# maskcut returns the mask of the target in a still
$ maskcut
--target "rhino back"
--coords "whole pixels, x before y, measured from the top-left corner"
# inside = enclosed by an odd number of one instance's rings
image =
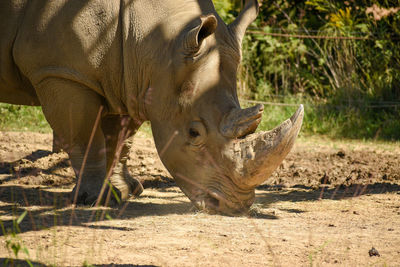
[[[114,111],[121,110],[125,111],[125,103],[129,110],[133,110],[126,99],[138,98],[151,82],[152,71],[163,65],[169,65],[172,59],[168,50],[173,51],[176,37],[187,25],[199,18],[201,14],[213,13],[212,1],[176,0],[92,0],[81,1],[71,0],[3,0],[1,10],[5,10],[19,2],[21,7],[15,13],[4,11],[1,17],[13,26],[10,34],[6,33],[5,41],[10,40],[5,51],[14,70],[15,84],[21,84],[22,79],[29,81],[29,91],[33,100],[35,93],[30,84],[34,87],[44,79],[51,77],[58,77],[75,81],[85,85],[105,98],[110,110]],[[124,92],[124,88],[130,91],[130,95]],[[0,84],[0,91],[6,90]],[[0,94],[0,101],[4,101]]]
[[[99,0],[82,1],[64,0],[51,1],[31,0],[25,8],[24,15],[19,25],[13,48],[13,54],[15,62],[22,74],[28,78],[34,86],[49,77],[57,77],[72,80],[83,84],[105,97],[111,106],[119,105],[119,92],[114,89],[120,87],[120,76],[119,69],[121,57],[120,53],[121,39],[118,33],[119,27],[119,1]]]

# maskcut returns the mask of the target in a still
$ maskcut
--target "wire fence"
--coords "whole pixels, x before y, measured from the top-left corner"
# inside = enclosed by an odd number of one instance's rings
[[[366,36],[361,37],[351,36],[330,36],[316,35],[298,34],[278,33],[265,32],[261,31],[249,30],[248,33],[253,34],[258,34],[271,36],[276,37],[294,38],[309,39],[325,39],[346,40],[366,40],[371,39],[370,37]]]
[[[280,98],[281,99],[303,99],[305,100],[310,99],[317,102],[320,101],[320,98],[316,98],[306,97],[302,95],[296,96],[298,95],[293,95],[273,94],[265,94],[264,97],[272,99]],[[400,105],[400,101],[374,101],[372,100],[367,102],[370,104],[391,104]],[[367,101],[363,100],[352,99],[350,100],[342,100],[339,102],[350,103],[364,103]]]
[[[369,102],[355,101],[340,101],[340,104],[334,105],[332,106],[336,107],[341,108],[350,106],[353,102],[354,104],[358,103],[357,106],[362,106],[359,104],[366,103],[365,105],[361,105],[365,108],[375,109],[388,108],[396,108],[394,109],[400,108],[400,102],[392,101],[380,101],[382,102],[374,101]],[[315,101],[303,103],[288,103],[283,102],[261,101],[244,99],[240,99],[241,103],[242,102],[253,104],[258,104],[274,106],[275,106],[297,107],[301,104],[305,106],[316,106],[321,105],[326,103]]]
[[[308,29],[291,31],[275,28],[268,29],[268,33],[262,29],[256,28],[249,28],[247,33],[257,35],[261,35],[277,37],[290,38],[310,39],[341,40],[388,40],[386,39],[395,40],[400,40],[400,36],[395,33],[389,33],[389,36],[387,32],[385,37],[378,37],[379,32],[373,32],[368,34],[361,32],[350,32],[351,36],[340,36],[318,35],[321,31]],[[360,36],[354,36],[358,34]]]

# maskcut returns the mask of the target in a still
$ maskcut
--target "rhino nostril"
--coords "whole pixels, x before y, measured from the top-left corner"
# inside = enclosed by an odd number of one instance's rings
[[[219,207],[220,203],[220,201],[216,198],[210,195],[208,195],[207,200],[207,204],[212,208],[217,209]]]

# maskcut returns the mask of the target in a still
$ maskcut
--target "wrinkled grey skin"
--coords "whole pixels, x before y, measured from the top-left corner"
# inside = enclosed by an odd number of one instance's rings
[[[85,1],[67,0],[48,1],[40,0],[2,0],[0,6],[0,102],[27,105],[41,105],[47,120],[62,142],[62,147],[68,153],[78,181],[72,195],[75,202],[91,204],[98,199],[105,177],[109,177],[123,199],[140,194],[144,188],[127,172],[126,162],[129,146],[124,140],[133,135],[141,124],[147,120],[151,122],[155,143],[161,159],[186,195],[200,208],[230,214],[247,210],[254,201],[254,188],[263,182],[280,163],[289,151],[300,128],[303,114],[302,106],[293,117],[271,132],[252,134],[261,120],[262,106],[241,110],[236,91],[236,75],[241,56],[241,42],[246,28],[257,15],[258,5],[255,0],[248,0],[236,21],[228,26],[220,19],[214,8],[211,0],[89,0]],[[118,161],[116,155],[121,155]]]

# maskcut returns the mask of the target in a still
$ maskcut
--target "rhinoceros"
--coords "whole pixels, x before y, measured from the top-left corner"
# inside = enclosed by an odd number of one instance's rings
[[[241,58],[241,43],[248,25],[257,17],[259,7],[256,0],[246,0],[237,18],[227,26],[218,15],[211,0],[57,0],[1,0],[0,8],[0,101],[14,104],[42,106],[45,117],[68,153],[78,181],[72,192],[74,203],[90,204],[99,201],[107,188],[115,187],[122,200],[143,191],[141,184],[129,174],[126,167],[129,139],[144,121],[150,121],[156,147],[163,163],[181,189],[197,207],[210,211],[231,214],[247,211],[255,200],[255,188],[266,180],[280,164],[291,149],[301,127],[304,112],[301,105],[292,117],[271,131],[255,133],[263,112],[263,105],[242,109],[238,101],[236,78]]]

